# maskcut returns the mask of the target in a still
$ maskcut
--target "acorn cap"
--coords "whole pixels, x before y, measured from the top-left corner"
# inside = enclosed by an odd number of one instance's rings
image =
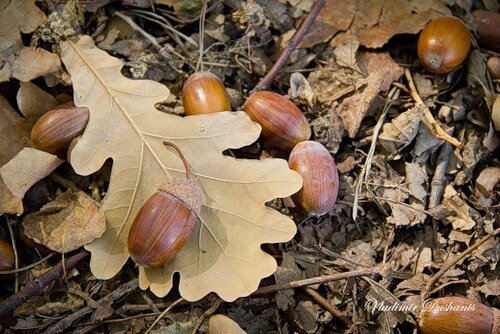
[[[200,214],[203,203],[201,192],[201,188],[196,181],[189,179],[174,179],[166,182],[161,186],[159,190],[170,194],[176,197],[183,202],[197,214]]]

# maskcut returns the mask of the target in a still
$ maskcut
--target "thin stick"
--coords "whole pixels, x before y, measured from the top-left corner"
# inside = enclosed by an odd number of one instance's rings
[[[310,288],[305,288],[306,292],[321,306],[329,312],[334,316],[338,318],[348,326],[354,325],[353,324],[353,322],[342,313],[336,306],[332,304],[322,296],[316,291]]]
[[[111,14],[120,17],[136,31],[143,35],[156,49],[159,54],[165,59],[167,64],[172,68],[174,67],[169,64],[173,59],[170,53],[158,43],[157,39],[153,36],[144,30],[139,26],[138,26],[132,18],[122,13],[111,8]]]
[[[424,114],[423,121],[425,125],[429,128],[436,138],[448,141],[452,145],[457,147],[461,147],[462,145],[456,138],[452,137],[446,133],[437,122],[430,111],[427,105],[423,101],[418,92],[414,83],[410,70],[407,67],[405,70],[405,75],[407,79],[411,94],[416,103],[422,105],[424,108]]]
[[[180,157],[185,167],[186,179],[190,179],[191,173],[189,164],[182,152],[178,146],[171,142],[166,141],[162,141],[165,146],[169,146],[175,149]]]
[[[4,275],[13,274],[25,271],[30,269],[44,262],[54,255],[56,253],[51,253],[38,261],[24,267],[18,269],[7,271],[0,271],[0,275]]]
[[[146,334],[148,334],[154,327],[171,309],[184,300],[183,298],[179,298],[178,300],[173,303],[162,312],[148,329],[145,333]]]
[[[284,283],[270,286],[262,287],[255,291],[252,295],[258,295],[267,294],[280,291],[282,290],[298,288],[316,284],[320,284],[329,282],[351,278],[356,277],[377,275],[381,271],[376,266],[375,268],[358,270],[340,273],[322,276]]]
[[[466,250],[460,254],[459,254],[451,261],[447,264],[441,269],[430,279],[426,285],[425,289],[422,290],[422,299],[425,300],[429,295],[429,293],[435,283],[437,283],[442,276],[452,267],[462,259],[471,253],[483,244],[493,237],[494,237],[500,233],[500,228],[497,228],[496,230],[481,239],[471,246]]]
[[[355,223],[358,215],[359,199],[362,188],[363,183],[367,184],[372,164],[372,159],[375,153],[376,147],[376,143],[381,129],[385,121],[385,118],[392,104],[399,96],[400,92],[400,88],[393,87],[390,91],[386,98],[384,108],[380,117],[375,126],[369,151],[366,158],[363,168],[358,176],[358,182],[355,189],[355,193],[352,210],[352,218]]]
[[[68,315],[47,329],[43,334],[56,334],[63,333],[75,322],[81,319],[87,315],[95,311],[95,309],[91,306],[87,305],[79,310]],[[138,286],[138,279],[134,279],[124,284],[123,284],[115,290],[96,302],[101,305],[105,305],[110,302],[114,302],[120,299],[125,295],[135,290]]]
[[[63,265],[61,261],[59,263],[46,272],[29,283],[21,290],[0,303],[0,316],[7,314],[14,310],[23,304],[33,296],[41,294],[47,285],[61,276],[63,271]],[[72,269],[85,259],[89,254],[85,249],[67,258],[65,265],[66,269]]]
[[[261,79],[257,85],[252,91],[251,93],[262,90],[268,89],[280,70],[288,60],[291,54],[295,49],[309,29],[315,20],[322,8],[325,3],[325,0],[317,0],[314,4],[308,16],[296,32],[287,47],[283,51],[280,55],[278,59],[266,75]]]
[[[213,314],[219,307],[223,300],[219,298],[217,298],[217,299],[210,308],[205,311],[202,316],[198,319],[196,324],[191,334],[196,334],[199,328],[203,322],[205,318]]]
[[[150,21],[155,23],[159,25],[165,29],[177,35],[191,44],[195,47],[198,47],[197,43],[195,40],[179,31],[168,25],[169,22],[164,18],[157,14],[142,10],[135,10],[131,10],[130,13],[134,14],[134,15]]]
[[[15,276],[15,293],[17,293],[19,289],[19,279],[17,270],[19,267],[19,259],[17,250],[15,237],[12,226],[12,221],[9,219],[7,219],[7,224],[11,240],[13,252],[14,252],[15,266],[15,271],[16,269]]]

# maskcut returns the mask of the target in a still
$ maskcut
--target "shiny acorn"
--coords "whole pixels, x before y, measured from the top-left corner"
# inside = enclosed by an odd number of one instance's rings
[[[477,10],[472,13],[477,23],[477,29],[478,41],[481,46],[489,50],[496,51],[500,51],[500,14],[496,12],[481,10]]]
[[[469,31],[463,22],[456,17],[448,16],[433,19],[429,22],[420,34],[417,45],[418,56],[424,68],[431,72],[442,74],[451,72],[460,66],[464,61],[469,53],[471,42],[471,36]]]
[[[186,179],[178,179],[169,181],[163,185],[144,203],[138,212],[131,226],[128,236],[128,248],[131,258],[138,264],[144,267],[159,267],[174,259],[185,244],[194,228],[202,207],[202,198],[200,186],[195,181],[190,179],[189,166],[179,148],[172,143],[164,142],[165,145],[173,147],[182,158],[186,171]]]
[[[307,119],[296,105],[282,95],[268,91],[258,91],[249,96],[244,105],[244,109],[253,121],[261,125],[262,129],[262,136],[266,142],[275,147],[285,150],[291,150],[297,144],[310,138],[311,132]]]
[[[31,132],[31,140],[35,148],[39,149],[57,156],[64,159],[66,156],[67,150],[72,140],[83,133],[89,120],[89,109],[76,107],[71,101],[60,106],[43,114],[34,125]]]
[[[498,56],[492,56],[488,59],[487,64],[487,66],[488,70],[493,78],[494,79],[500,79],[500,57]]]
[[[288,160],[290,168],[298,172],[303,177],[303,185],[299,192],[292,196],[293,202],[306,213],[310,215],[322,215],[329,212],[337,200],[339,187],[339,179],[337,167],[329,151],[320,143],[313,141],[304,141],[296,145],[293,149]]]
[[[14,269],[15,263],[15,257],[13,249],[10,243],[4,239],[0,237],[0,271],[6,271]]]
[[[419,327],[421,332],[425,334],[500,334],[500,312],[497,308],[492,308],[467,298],[450,296],[429,300],[424,304],[420,313]]]
[[[182,91],[182,99],[185,112],[188,115],[203,114],[224,111],[231,111],[231,106],[229,98],[224,85],[218,77],[212,73],[207,71],[200,71],[191,75],[184,84]]]

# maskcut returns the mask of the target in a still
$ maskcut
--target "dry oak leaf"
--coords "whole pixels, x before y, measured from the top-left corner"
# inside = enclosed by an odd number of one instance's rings
[[[99,237],[104,233],[106,226],[106,219],[103,213],[99,209],[99,205],[87,195],[81,191],[74,193],[70,190],[58,195],[55,200],[42,207],[39,212],[33,213],[26,216],[22,223],[26,235],[41,244],[59,253],[65,253],[76,249],[90,242]]]
[[[87,175],[98,170],[108,158],[114,160],[109,189],[101,207],[107,218],[107,230],[101,237],[85,247],[92,253],[90,266],[93,274],[100,279],[108,279],[117,274],[128,259],[127,238],[131,223],[140,206],[167,180],[185,178],[181,159],[174,151],[165,147],[162,142],[167,140],[178,145],[189,162],[195,176],[201,187],[204,204],[198,223],[185,246],[174,260],[161,268],[140,268],[139,282],[142,289],[150,288],[157,296],[165,296],[172,287],[172,277],[175,272],[180,273],[179,291],[184,298],[191,301],[198,300],[212,291],[228,302],[247,295],[256,290],[261,279],[272,274],[277,267],[274,258],[261,250],[261,244],[289,241],[296,232],[296,226],[291,219],[265,206],[265,202],[278,197],[286,197],[299,190],[302,182],[300,176],[289,169],[286,161],[279,159],[251,160],[237,159],[221,154],[225,149],[238,148],[253,143],[259,136],[261,128],[242,112],[226,112],[184,117],[163,113],[154,108],[154,104],[167,99],[170,91],[160,83],[147,80],[132,80],[121,75],[122,61],[97,48],[89,36],[82,36],[76,41],[61,42],[62,59],[72,79],[75,105],[90,109],[90,119],[85,132],[72,152],[71,164],[78,174]]]
[[[47,176],[60,165],[65,161],[56,156],[46,152],[29,147],[25,147],[13,158],[10,161],[0,168],[0,175],[10,191],[16,196],[23,198],[25,193],[36,183]]]
[[[0,82],[7,81],[9,77],[13,77],[21,81],[29,81],[42,75],[56,71],[60,66],[60,58],[55,54],[42,49],[36,49],[32,47],[24,47],[21,37],[21,32],[27,34],[36,30],[46,19],[45,15],[35,4],[35,0],[0,0]]]
[[[211,317],[209,321],[209,325],[208,334],[247,334],[235,321],[230,318],[222,314],[218,314]]]
[[[13,157],[25,146],[29,145],[29,138],[31,129],[34,123],[41,114],[55,106],[57,102],[52,96],[31,83],[25,83],[21,82],[17,97],[18,107],[24,117],[19,116],[4,97],[0,95],[0,166],[6,163]],[[0,176],[0,215],[4,213],[15,214],[23,214],[22,198],[14,195],[5,184]]]

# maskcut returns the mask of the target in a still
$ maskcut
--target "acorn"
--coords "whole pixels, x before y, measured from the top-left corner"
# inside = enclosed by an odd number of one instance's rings
[[[223,83],[217,76],[210,72],[206,71],[200,71],[191,75],[184,84],[182,91],[182,99],[185,112],[187,115],[191,115],[211,113],[223,111],[231,111],[231,106],[229,98]]]
[[[0,237],[0,271],[8,271],[14,269],[15,265],[15,257],[14,252],[12,246],[9,242],[4,239]]]
[[[303,178],[303,186],[297,193],[292,196],[293,202],[297,205],[306,213],[310,215],[322,215],[330,211],[337,200],[339,187],[339,178],[337,168],[333,158],[328,150],[320,143],[313,141],[304,141],[296,145],[291,152],[289,159],[289,167],[293,170],[297,171]]]
[[[500,57],[498,56],[492,56],[488,59],[487,64],[487,66],[488,70],[493,78],[494,79],[500,79]]]
[[[291,150],[297,144],[310,138],[311,134],[310,127],[307,120],[298,107],[293,103],[282,95],[268,91],[258,91],[249,96],[244,105],[244,109],[253,121],[261,125],[262,129],[262,136],[266,142],[275,147],[285,150]]]
[[[56,108],[45,113],[39,118],[33,127],[31,133],[31,140],[35,148],[58,156],[63,159],[66,157],[67,150],[72,140],[83,133],[89,120],[89,109],[77,107],[72,102],[68,102],[61,105]]]
[[[162,185],[142,206],[138,212],[131,226],[128,236],[128,250],[133,261],[144,267],[160,267],[175,258],[187,241],[194,228],[202,207],[202,198],[200,186],[190,178],[189,166],[180,149],[172,143],[164,142],[165,145],[173,147],[182,159],[186,172],[186,179],[178,179],[169,181]]]
[[[455,17],[449,16],[435,18],[427,24],[420,34],[417,45],[418,56],[424,68],[431,72],[442,74],[451,72],[460,66],[464,61],[468,55],[471,43],[471,39],[470,32],[462,21]]]
[[[492,308],[467,298],[449,296],[426,301],[420,313],[419,328],[423,334],[500,334],[500,312],[497,308]]]
[[[477,10],[473,12],[473,15],[476,20],[477,25],[477,29],[478,41],[480,45],[489,50],[496,51],[500,51],[500,14],[496,12],[481,10]]]

